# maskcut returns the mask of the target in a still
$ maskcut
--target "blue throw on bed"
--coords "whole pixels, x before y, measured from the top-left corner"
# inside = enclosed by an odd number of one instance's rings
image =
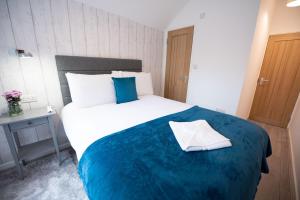
[[[268,173],[268,167],[266,159],[271,153],[271,145],[267,133],[260,127],[247,121],[228,115],[212,111],[195,106],[185,111],[159,118],[99,139],[87,148],[79,163],[78,170],[88,196],[92,200],[120,199],[125,200],[164,199],[223,200],[253,200],[255,195],[261,172]],[[210,151],[186,152],[182,151],[176,140],[168,123],[170,121],[192,121],[204,118],[217,131],[231,140],[233,147]]]

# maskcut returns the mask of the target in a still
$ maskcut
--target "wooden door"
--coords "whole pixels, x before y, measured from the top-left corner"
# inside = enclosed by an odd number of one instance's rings
[[[300,90],[300,33],[293,33],[289,34],[277,35],[270,36],[267,47],[262,67],[258,81],[254,99],[251,110],[250,119],[263,122],[280,127],[287,127]]]
[[[184,102],[186,101],[187,89],[189,72],[191,55],[192,48],[193,36],[194,27],[188,27],[180,29],[171,31],[168,32],[167,57],[166,65],[165,88],[165,97],[171,99],[179,101]]]

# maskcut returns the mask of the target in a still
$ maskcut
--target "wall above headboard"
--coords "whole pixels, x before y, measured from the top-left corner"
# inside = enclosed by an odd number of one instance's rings
[[[70,0],[0,0],[0,45],[0,93],[7,90],[16,89],[21,91],[25,94],[31,94],[37,97],[37,102],[22,105],[24,110],[45,106],[49,104],[54,106],[58,111],[62,108],[63,104],[57,72],[55,60],[55,55],[85,56],[138,59],[143,61],[143,71],[152,72],[155,94],[160,94],[163,39],[163,32],[137,23],[122,17]],[[0,165],[11,160],[11,156],[8,148],[6,142],[2,127],[0,127]],[[42,127],[41,130],[29,130],[24,139],[24,144],[45,138],[47,133]],[[32,52],[34,58],[20,59],[11,53],[17,48]],[[67,141],[62,130],[59,130],[59,142],[63,143]],[[3,98],[0,98],[0,112],[6,110],[6,104]]]

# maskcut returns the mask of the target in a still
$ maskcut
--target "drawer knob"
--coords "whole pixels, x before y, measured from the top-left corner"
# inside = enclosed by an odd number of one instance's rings
[[[32,125],[32,122],[30,121],[26,124],[31,125]]]

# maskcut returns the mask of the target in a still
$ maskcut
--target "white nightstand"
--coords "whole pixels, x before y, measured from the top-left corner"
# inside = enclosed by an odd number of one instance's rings
[[[59,165],[61,161],[57,138],[53,121],[53,116],[56,114],[55,111],[48,113],[46,107],[41,109],[35,109],[27,111],[20,115],[15,117],[11,117],[5,114],[0,117],[0,126],[3,126],[8,143],[15,162],[16,167],[19,174],[20,178],[24,178],[22,167],[24,161],[29,161],[46,155],[55,149],[57,156]],[[50,129],[52,138],[30,144],[25,145],[20,147],[19,141],[15,133],[20,130],[31,127],[35,127],[44,124],[48,124]]]

